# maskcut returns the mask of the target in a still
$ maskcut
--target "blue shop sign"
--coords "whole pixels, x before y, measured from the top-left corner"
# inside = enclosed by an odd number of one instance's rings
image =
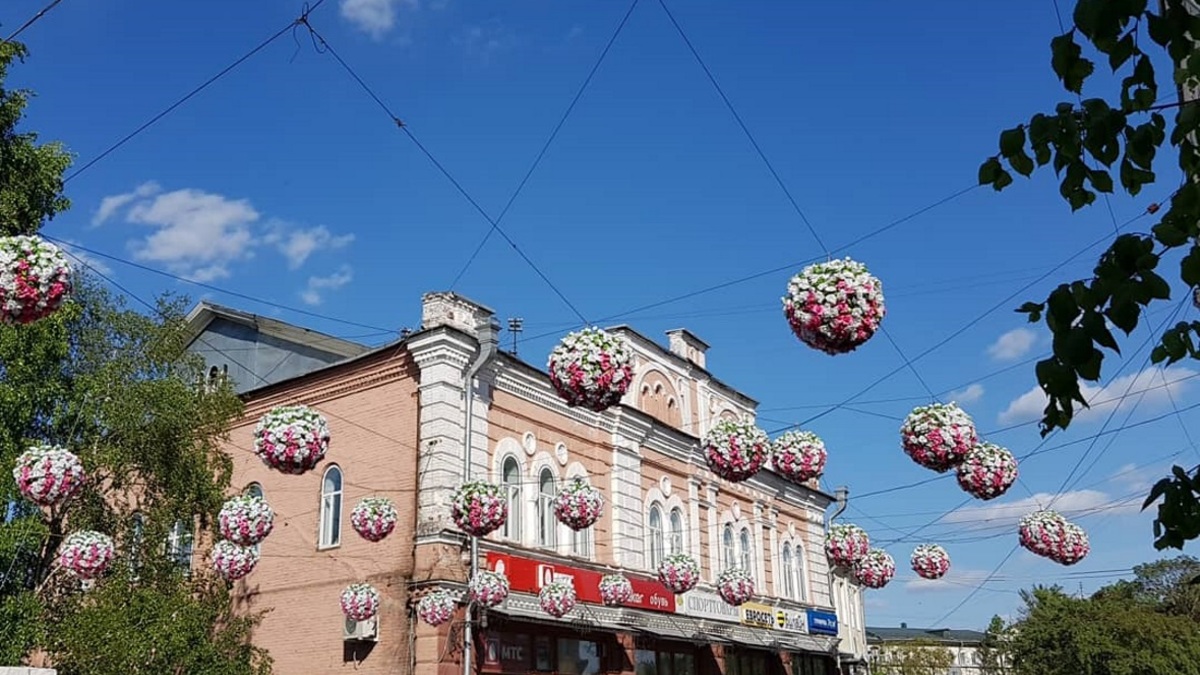
[[[808,623],[809,633],[816,634],[837,635],[838,631],[838,620],[835,613],[809,609],[807,613],[808,615]]]

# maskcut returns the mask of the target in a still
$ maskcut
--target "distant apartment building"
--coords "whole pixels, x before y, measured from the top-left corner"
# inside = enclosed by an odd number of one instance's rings
[[[271,652],[280,675],[340,672],[458,675],[522,673],[666,675],[827,675],[866,672],[867,643],[860,586],[851,578],[832,573],[822,552],[827,510],[835,499],[813,482],[802,487],[765,470],[744,483],[728,483],[708,471],[698,440],[720,418],[754,418],[756,401],[713,376],[706,365],[707,345],[686,330],[670,331],[666,347],[626,326],[609,329],[627,339],[636,353],[633,383],[621,404],[601,413],[569,407],[554,393],[544,368],[497,349],[493,311],[453,293],[429,293],[423,299],[421,328],[396,341],[375,349],[207,303],[193,312],[191,350],[203,357],[213,377],[229,377],[246,402],[245,415],[229,432],[234,488],[263,495],[276,511],[275,531],[261,544],[258,568],[234,587],[243,610],[269,610],[253,639]],[[487,480],[506,489],[508,524],[479,541],[477,567],[505,572],[513,590],[503,605],[474,615],[469,672],[464,673],[464,609],[449,623],[434,628],[416,619],[414,604],[436,588],[461,593],[468,578],[473,549],[450,517],[450,495],[466,478]],[[329,454],[316,470],[296,477],[269,470],[253,453],[253,429],[262,414],[279,404],[307,404],[326,416],[332,435]],[[595,526],[577,533],[555,520],[551,504],[560,487],[577,476],[602,491],[608,508]],[[349,509],[368,495],[391,498],[399,508],[400,522],[390,537],[370,543],[349,527]],[[701,563],[702,584],[684,595],[672,595],[653,576],[664,555],[686,551]],[[383,596],[379,615],[365,622],[345,621],[338,602],[341,589],[359,580],[373,584]],[[739,607],[727,605],[712,584],[720,570],[734,565],[751,569],[759,597]],[[536,596],[545,582],[571,578],[580,603],[560,620],[541,611]],[[622,608],[603,605],[596,589],[599,576],[617,570],[631,579],[635,594]]]
[[[866,636],[869,647],[869,657],[872,673],[904,672],[906,666],[900,662],[903,654],[915,649],[923,649],[943,651],[949,655],[949,665],[937,675],[998,675],[987,671],[981,649],[987,633],[970,630],[909,628],[906,623],[901,623],[900,627],[866,627]]]

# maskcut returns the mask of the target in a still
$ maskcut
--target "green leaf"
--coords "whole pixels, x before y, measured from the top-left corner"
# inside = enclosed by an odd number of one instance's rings
[[[1109,53],[1109,61],[1112,72],[1115,72],[1131,58],[1135,52],[1135,45],[1133,33],[1129,33],[1116,43]]]
[[[1080,94],[1084,81],[1094,72],[1094,64],[1089,60],[1081,56],[1083,50],[1074,40],[1073,35],[1068,33],[1053,39],[1051,43],[1052,57],[1051,61],[1053,69],[1063,83],[1065,88],[1072,93]]]
[[[1105,193],[1113,193],[1113,182],[1111,177],[1106,171],[1100,170],[1091,170],[1088,174],[1091,183],[1096,190]]]
[[[1035,166],[1033,159],[1029,157],[1024,151],[1018,151],[1017,153],[1008,158],[1009,162],[1013,169],[1023,176],[1028,177],[1033,173]]]
[[[1000,136],[999,141],[999,147],[1001,155],[1006,158],[1010,158],[1023,150],[1026,139],[1025,128],[1021,125],[1014,128],[1003,131]]]
[[[1000,191],[1013,183],[1013,179],[1011,175],[1008,171],[1002,169],[1001,172],[994,182],[993,186],[996,191]]]
[[[1142,273],[1142,285],[1150,299],[1170,300],[1171,291],[1169,283],[1155,272],[1148,270]]]
[[[978,181],[980,185],[990,185],[995,183],[1004,170],[997,157],[991,157],[981,165],[978,174]]]
[[[1137,327],[1140,315],[1140,309],[1137,303],[1130,301],[1116,302],[1114,301],[1106,311],[1105,314],[1112,323],[1128,335]]]

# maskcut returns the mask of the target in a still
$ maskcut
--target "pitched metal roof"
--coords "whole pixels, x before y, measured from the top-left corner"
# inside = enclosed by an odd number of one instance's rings
[[[868,643],[906,642],[919,640],[959,644],[960,643],[977,644],[984,640],[986,633],[972,630],[943,628],[939,629],[925,628],[891,627],[866,627]]]

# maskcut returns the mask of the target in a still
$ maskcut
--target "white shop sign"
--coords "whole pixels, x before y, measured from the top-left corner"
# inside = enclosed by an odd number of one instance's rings
[[[741,618],[739,608],[731,606],[722,599],[718,594],[694,590],[681,595],[678,607],[679,613],[694,617],[734,623],[739,623]]]

